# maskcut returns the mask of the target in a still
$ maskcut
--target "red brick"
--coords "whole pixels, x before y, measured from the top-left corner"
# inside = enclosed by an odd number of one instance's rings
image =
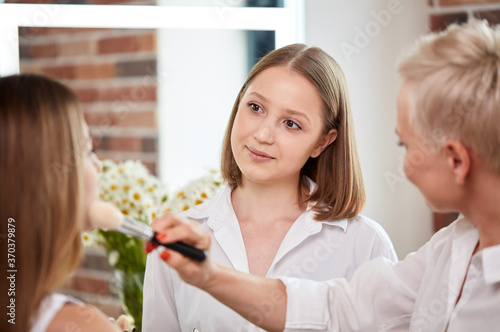
[[[113,111],[134,110],[134,103],[145,101],[156,101],[157,86],[153,85],[140,85],[131,87],[110,88],[100,91],[100,101],[118,102],[122,101],[125,103],[122,105],[117,104],[113,105]]]
[[[444,213],[446,214],[440,213],[433,213],[434,232],[435,231],[436,232],[442,228],[447,226],[457,219],[458,215],[458,213]]]
[[[149,111],[133,112],[131,111],[129,112],[114,113],[115,117],[116,125],[122,127],[138,127],[155,128],[157,127],[156,118],[156,111]]]
[[[113,37],[104,38],[98,41],[98,53],[103,54],[121,53],[143,51],[152,51],[156,50],[156,35],[153,31],[152,33],[137,35],[129,35],[125,36]]]
[[[146,161],[141,161],[146,167],[149,171],[150,173],[156,176],[157,174],[156,166],[157,166],[156,162]]]
[[[143,51],[156,51],[156,44],[157,46],[156,37],[156,33],[152,33],[140,36],[140,50]]]
[[[142,140],[138,137],[109,137],[109,150],[119,151],[123,151],[136,152],[141,151],[142,147]]]
[[[88,125],[92,127],[95,127],[99,128],[116,126],[116,116],[111,113],[89,112],[84,112],[84,117]]]
[[[52,58],[57,57],[58,53],[56,44],[50,43],[52,44],[46,44],[34,45],[30,46],[29,50],[31,59],[32,58]]]
[[[61,66],[54,66],[42,67],[41,69],[42,73],[50,77],[58,79],[74,79],[75,77],[75,67],[73,66],[68,65],[65,65]]]
[[[500,10],[494,10],[490,11],[486,11],[478,12],[474,14],[475,17],[480,19],[484,19],[488,21],[490,25],[495,25],[500,24]]]
[[[134,52],[140,50],[140,44],[136,36],[123,36],[119,37],[105,38],[98,41],[98,53],[103,54],[117,53]]]
[[[431,15],[430,20],[431,30],[434,32],[442,31],[442,30],[446,29],[447,26],[453,23],[463,23],[467,21],[468,17],[467,13],[461,12],[460,13],[446,14]]]
[[[20,72],[23,74],[30,74],[28,73],[37,74],[43,74],[42,69],[38,66],[32,63],[28,64],[24,64],[22,61],[20,67]]]
[[[499,0],[439,0],[439,4],[442,6],[449,6],[468,5],[480,4],[489,3],[493,3],[500,2]]]
[[[110,78],[115,77],[116,73],[115,72],[115,65],[110,63],[102,64],[92,65],[88,64],[84,65],[80,65],[76,67],[76,78],[81,79],[91,79]]]
[[[90,40],[84,40],[86,41],[68,42],[60,43],[59,46],[59,55],[61,56],[65,56],[69,57],[74,56],[89,55],[93,55],[92,48],[92,41]]]
[[[99,94],[97,90],[92,88],[76,88],[78,89],[73,89],[73,91],[77,96],[80,102],[82,103],[97,102],[99,98]]]
[[[70,283],[73,290],[95,294],[107,295],[111,295],[111,293],[108,280],[95,278],[84,276],[74,275]]]

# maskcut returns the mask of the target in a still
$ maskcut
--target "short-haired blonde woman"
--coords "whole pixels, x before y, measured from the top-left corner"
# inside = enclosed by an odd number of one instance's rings
[[[399,65],[399,71],[404,80],[398,97],[397,132],[406,151],[404,171],[425,197],[429,206],[436,211],[457,211],[462,214],[454,223],[438,232],[420,249],[395,265],[382,259],[373,260],[360,267],[349,282],[342,278],[321,282],[294,278],[266,279],[248,275],[215,264],[209,259],[203,264],[193,262],[169,250],[163,257],[187,281],[203,289],[251,321],[271,331],[447,331],[451,332],[498,331],[500,324],[500,153],[500,27],[489,27],[486,22],[472,21],[462,26],[453,25],[442,33],[428,35],[421,39]],[[184,241],[205,250],[209,248],[210,236],[192,223],[168,215],[156,221],[153,227],[164,234],[164,242]]]
[[[81,262],[82,250],[81,232],[87,220],[87,209],[91,201],[97,199],[97,175],[99,163],[93,152],[88,130],[76,98],[70,90],[58,82],[37,75],[16,75],[0,78],[0,173],[3,179],[0,188],[1,252],[5,255],[1,260],[2,319],[0,325],[0,331],[42,332],[47,331],[121,331],[103,313],[75,299],[55,292]]]
[[[182,216],[193,220],[210,233],[213,240],[211,248],[212,259],[219,264],[262,277],[293,276],[321,281],[336,277],[350,278],[359,265],[381,255],[393,262],[397,259],[392,244],[384,230],[375,222],[359,214],[364,204],[365,195],[354,136],[351,112],[345,79],[342,71],[335,61],[321,49],[295,44],[278,49],[263,57],[253,69],[238,94],[231,113],[222,149],[221,168],[228,185],[215,197],[208,202],[185,212]],[[185,283],[160,259],[165,252],[156,251],[148,256],[144,286],[143,332],[160,331],[254,331],[255,327],[240,316],[205,293]],[[213,106],[207,100],[207,111]]]

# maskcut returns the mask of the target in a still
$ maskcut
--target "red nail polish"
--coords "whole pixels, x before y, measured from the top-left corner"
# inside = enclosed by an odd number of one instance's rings
[[[166,239],[167,235],[166,233],[160,233],[156,235],[156,238],[160,241],[164,241]]]
[[[157,248],[157,245],[151,242],[146,242],[145,245],[145,252],[148,254],[153,251],[153,250]]]
[[[165,250],[161,252],[160,255],[160,256],[162,260],[167,261],[169,259],[170,255],[170,253]]]

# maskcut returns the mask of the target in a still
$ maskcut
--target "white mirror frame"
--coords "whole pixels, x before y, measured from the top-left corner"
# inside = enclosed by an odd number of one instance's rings
[[[0,76],[19,73],[19,40],[18,27],[92,28],[103,28],[160,29],[164,28],[183,29],[226,29],[249,30],[275,30],[276,48],[299,41],[303,38],[296,22],[302,22],[297,16],[297,4],[283,8],[262,8],[232,7],[223,5],[210,7],[187,7],[124,5],[108,5],[12,4],[0,4]]]
[[[292,43],[304,41],[304,20],[303,16],[304,0],[285,0],[285,8],[265,8],[233,7],[219,0],[212,7],[174,6],[109,5],[17,4],[0,4],[0,77],[20,73],[19,40],[19,27],[90,28],[164,29],[261,30],[275,31],[275,44],[276,48]],[[159,142],[158,169],[161,179],[166,183],[185,180],[181,178],[169,178],[167,170],[167,159],[173,154],[178,154],[178,150],[167,151],[167,141],[171,138],[165,126],[168,121],[164,112],[159,112],[158,121]],[[161,93],[158,97],[158,110],[163,109],[165,102]]]

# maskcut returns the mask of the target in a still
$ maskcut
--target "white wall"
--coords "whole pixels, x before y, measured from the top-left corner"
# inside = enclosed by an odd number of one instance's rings
[[[396,108],[396,97],[400,82],[395,72],[396,63],[402,50],[421,34],[427,32],[428,15],[425,1],[397,0],[318,0],[306,2],[306,44],[321,47],[336,59],[344,70],[348,82],[353,110],[358,145],[367,191],[367,204],[363,214],[379,222],[389,234],[400,258],[415,250],[428,240],[432,233],[432,217],[419,191],[402,176],[401,161],[405,150],[396,146],[397,138],[395,134]]]

